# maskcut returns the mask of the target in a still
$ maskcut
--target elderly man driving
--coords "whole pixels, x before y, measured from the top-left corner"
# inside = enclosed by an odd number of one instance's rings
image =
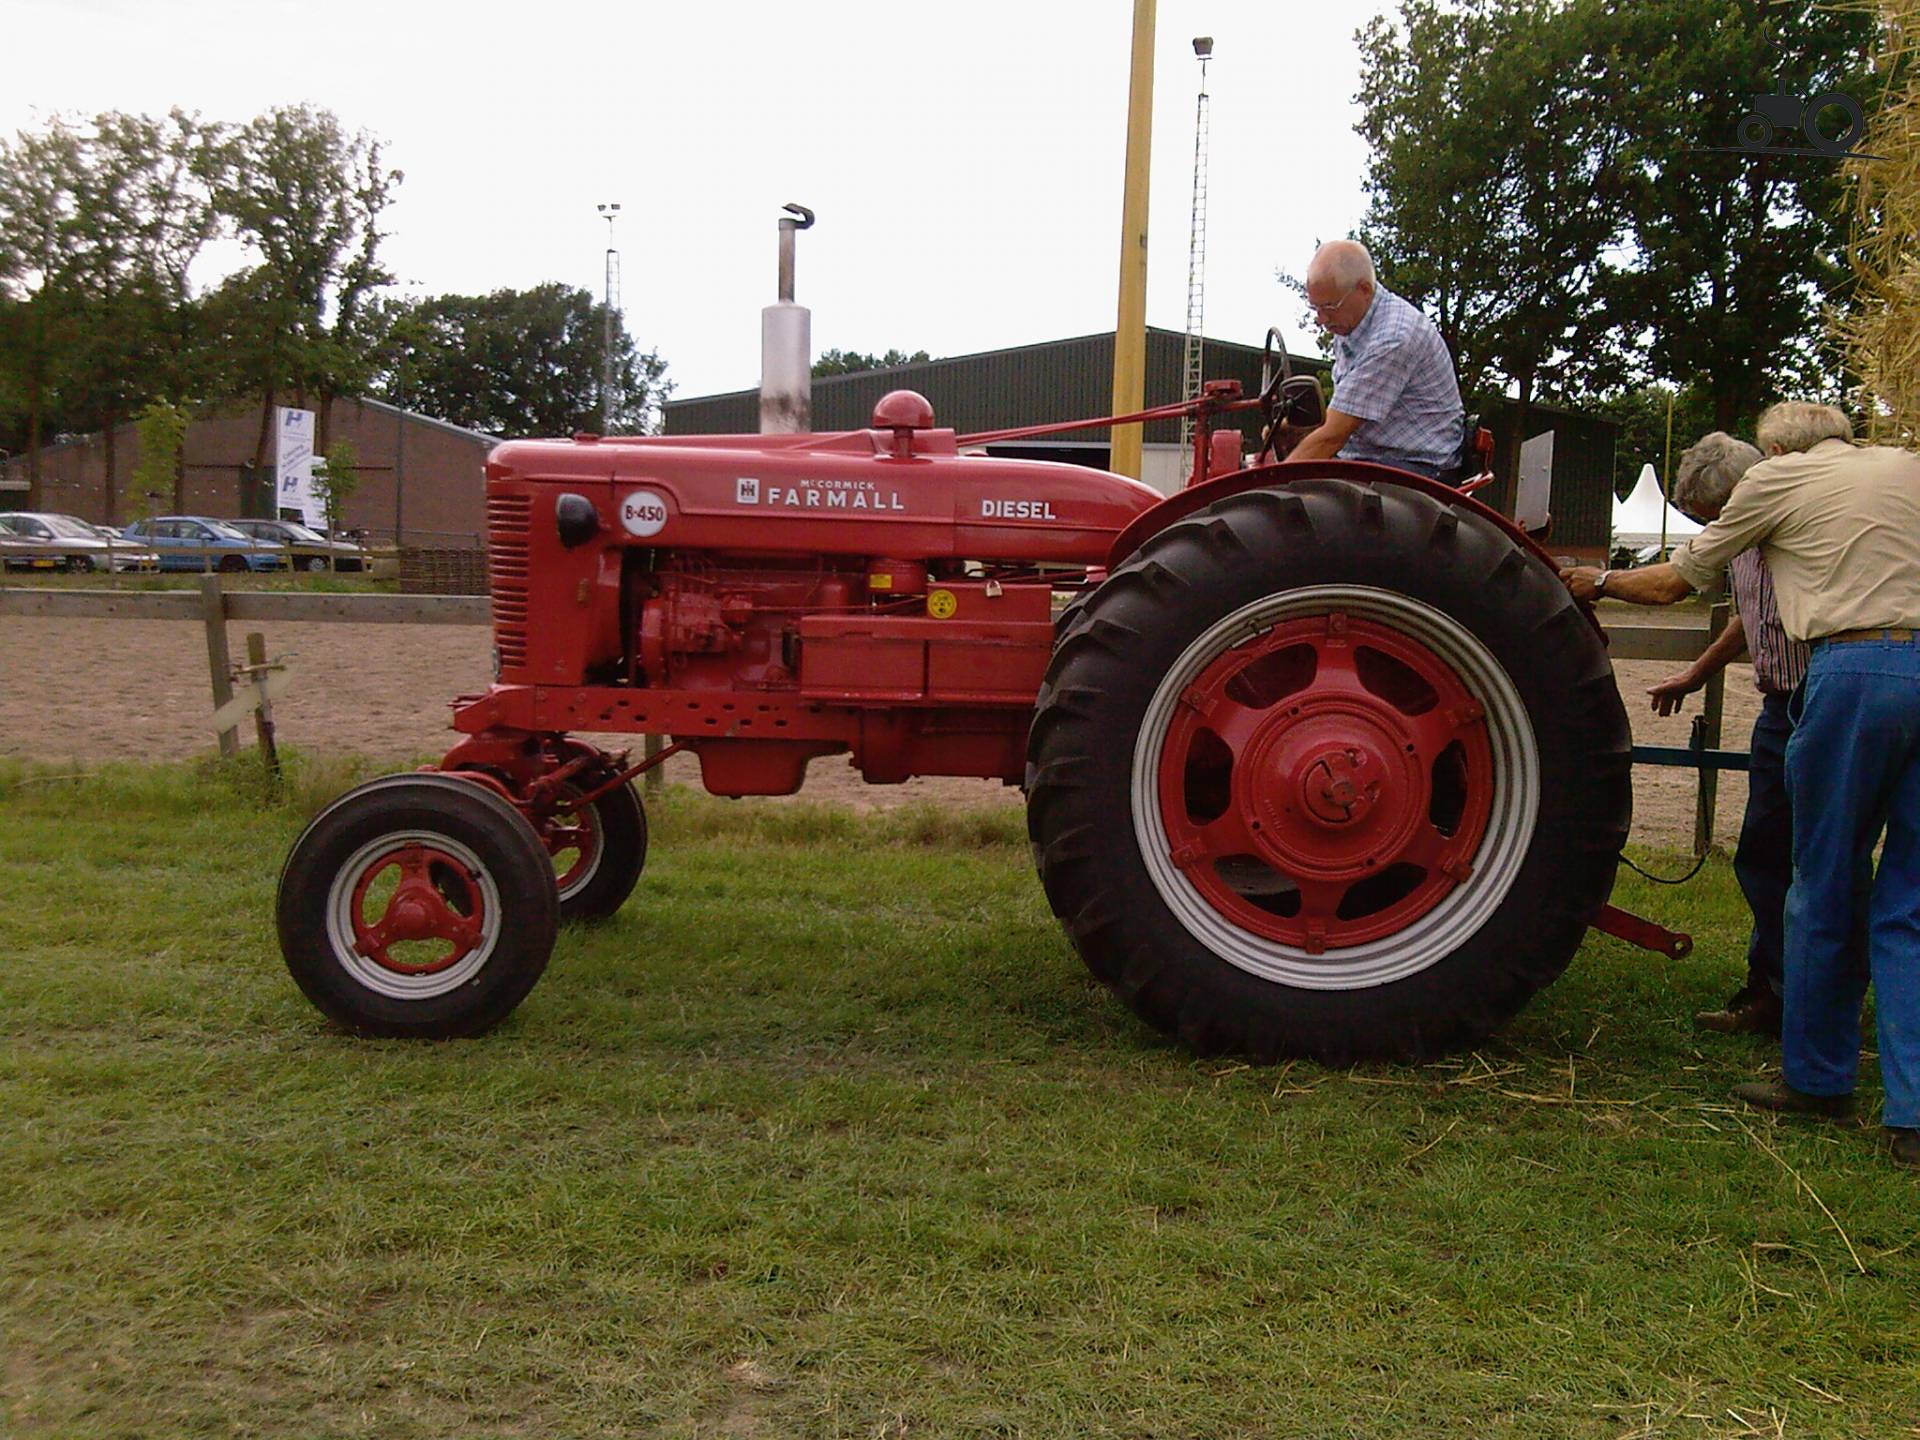
[[[1882,1118],[1896,1163],[1920,1167],[1920,455],[1892,447],[1855,447],[1846,415],[1829,406],[1784,401],[1761,416],[1756,437],[1768,458],[1748,469],[1717,520],[1675,552],[1670,563],[1617,573],[1579,567],[1562,573],[1577,599],[1610,596],[1636,603],[1669,604],[1710,583],[1732,558],[1758,545],[1768,565],[1785,632],[1813,647],[1785,758],[1793,816],[1793,876],[1786,903],[1781,1080],[1736,1086],[1735,1097],[1758,1108],[1836,1118],[1851,1114],[1859,1053],[1860,1005],[1869,979],[1854,940],[1865,918],[1884,1096]],[[1885,845],[1864,900],[1855,891],[1884,829]]]
[[[1305,294],[1320,323],[1334,334],[1334,392],[1323,423],[1303,438],[1287,457],[1290,462],[1335,457],[1390,465],[1434,479],[1451,478],[1463,445],[1463,408],[1451,356],[1435,326],[1419,309],[1378,283],[1370,255],[1357,241],[1337,240],[1321,245],[1308,265]]]

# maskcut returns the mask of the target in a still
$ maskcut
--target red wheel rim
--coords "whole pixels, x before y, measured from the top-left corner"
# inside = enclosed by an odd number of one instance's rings
[[[569,786],[562,791],[560,806],[542,828],[542,839],[549,853],[557,862],[570,850],[576,851],[575,857],[565,870],[556,870],[556,887],[563,898],[586,881],[598,867],[602,842],[596,806],[578,806],[574,800],[580,792]]]
[[[1419,640],[1378,621],[1335,613],[1289,619],[1215,657],[1181,693],[1160,750],[1156,787],[1171,860],[1210,906],[1243,931],[1314,954],[1392,936],[1429,912],[1471,874],[1471,862],[1487,829],[1493,794],[1493,763],[1484,710],[1448,663]]]
[[[361,872],[349,901],[354,950],[382,969],[406,976],[435,974],[459,964],[481,945],[485,937],[484,894],[477,878],[463,861],[448,852],[426,844],[408,843],[374,860]],[[419,961],[393,955],[393,947],[402,943],[447,941],[447,953]],[[395,868],[399,871],[397,886],[377,905],[379,916],[367,914],[375,883]]]

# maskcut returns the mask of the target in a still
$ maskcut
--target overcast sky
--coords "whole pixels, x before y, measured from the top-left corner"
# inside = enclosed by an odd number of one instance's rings
[[[383,139],[406,179],[386,217],[388,267],[426,293],[473,293],[558,280],[600,291],[606,231],[595,204],[618,200],[627,325],[643,348],[658,346],[682,397],[757,384],[760,308],[775,299],[776,219],[784,201],[806,203],[820,218],[800,239],[797,299],[812,309],[814,349],[922,349],[948,356],[1111,329],[1115,313],[1132,5],[1126,0],[802,0],[793,4],[582,0],[453,4],[355,0],[6,0],[8,77],[0,92],[0,129],[33,128],[54,112],[191,110],[240,122],[278,103],[313,102]],[[1352,32],[1378,5],[1324,5],[1304,0],[1159,0],[1157,29],[1148,323],[1184,329],[1198,33],[1214,36],[1206,332],[1254,344],[1276,322],[1300,350],[1299,305],[1275,281],[1276,267],[1302,270],[1316,240],[1346,234],[1358,219],[1364,147],[1352,130],[1359,67]]]

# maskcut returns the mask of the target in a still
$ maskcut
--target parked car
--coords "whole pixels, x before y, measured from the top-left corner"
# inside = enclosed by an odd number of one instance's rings
[[[360,546],[332,538],[301,523],[286,520],[239,519],[226,522],[233,527],[263,542],[285,547],[292,569],[310,571],[336,570],[358,572],[368,569],[368,552]]]
[[[229,522],[207,516],[162,516],[136,521],[123,532],[126,538],[152,547],[158,554],[162,570],[219,571],[272,571],[285,567],[286,553],[233,528]]]
[[[44,539],[22,535],[0,520],[0,571],[53,571],[59,567],[59,558]]]
[[[96,527],[71,515],[39,512],[0,512],[0,522],[19,535],[47,541],[60,569],[75,573],[90,573],[96,570],[123,572],[159,569],[159,556],[150,548],[143,548],[110,531],[112,539],[104,538]]]

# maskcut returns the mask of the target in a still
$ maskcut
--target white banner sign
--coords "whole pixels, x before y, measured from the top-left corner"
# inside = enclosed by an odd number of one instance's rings
[[[303,523],[314,526],[325,525],[325,511],[314,485],[314,411],[279,406],[276,450],[277,508],[278,512],[297,511]]]

